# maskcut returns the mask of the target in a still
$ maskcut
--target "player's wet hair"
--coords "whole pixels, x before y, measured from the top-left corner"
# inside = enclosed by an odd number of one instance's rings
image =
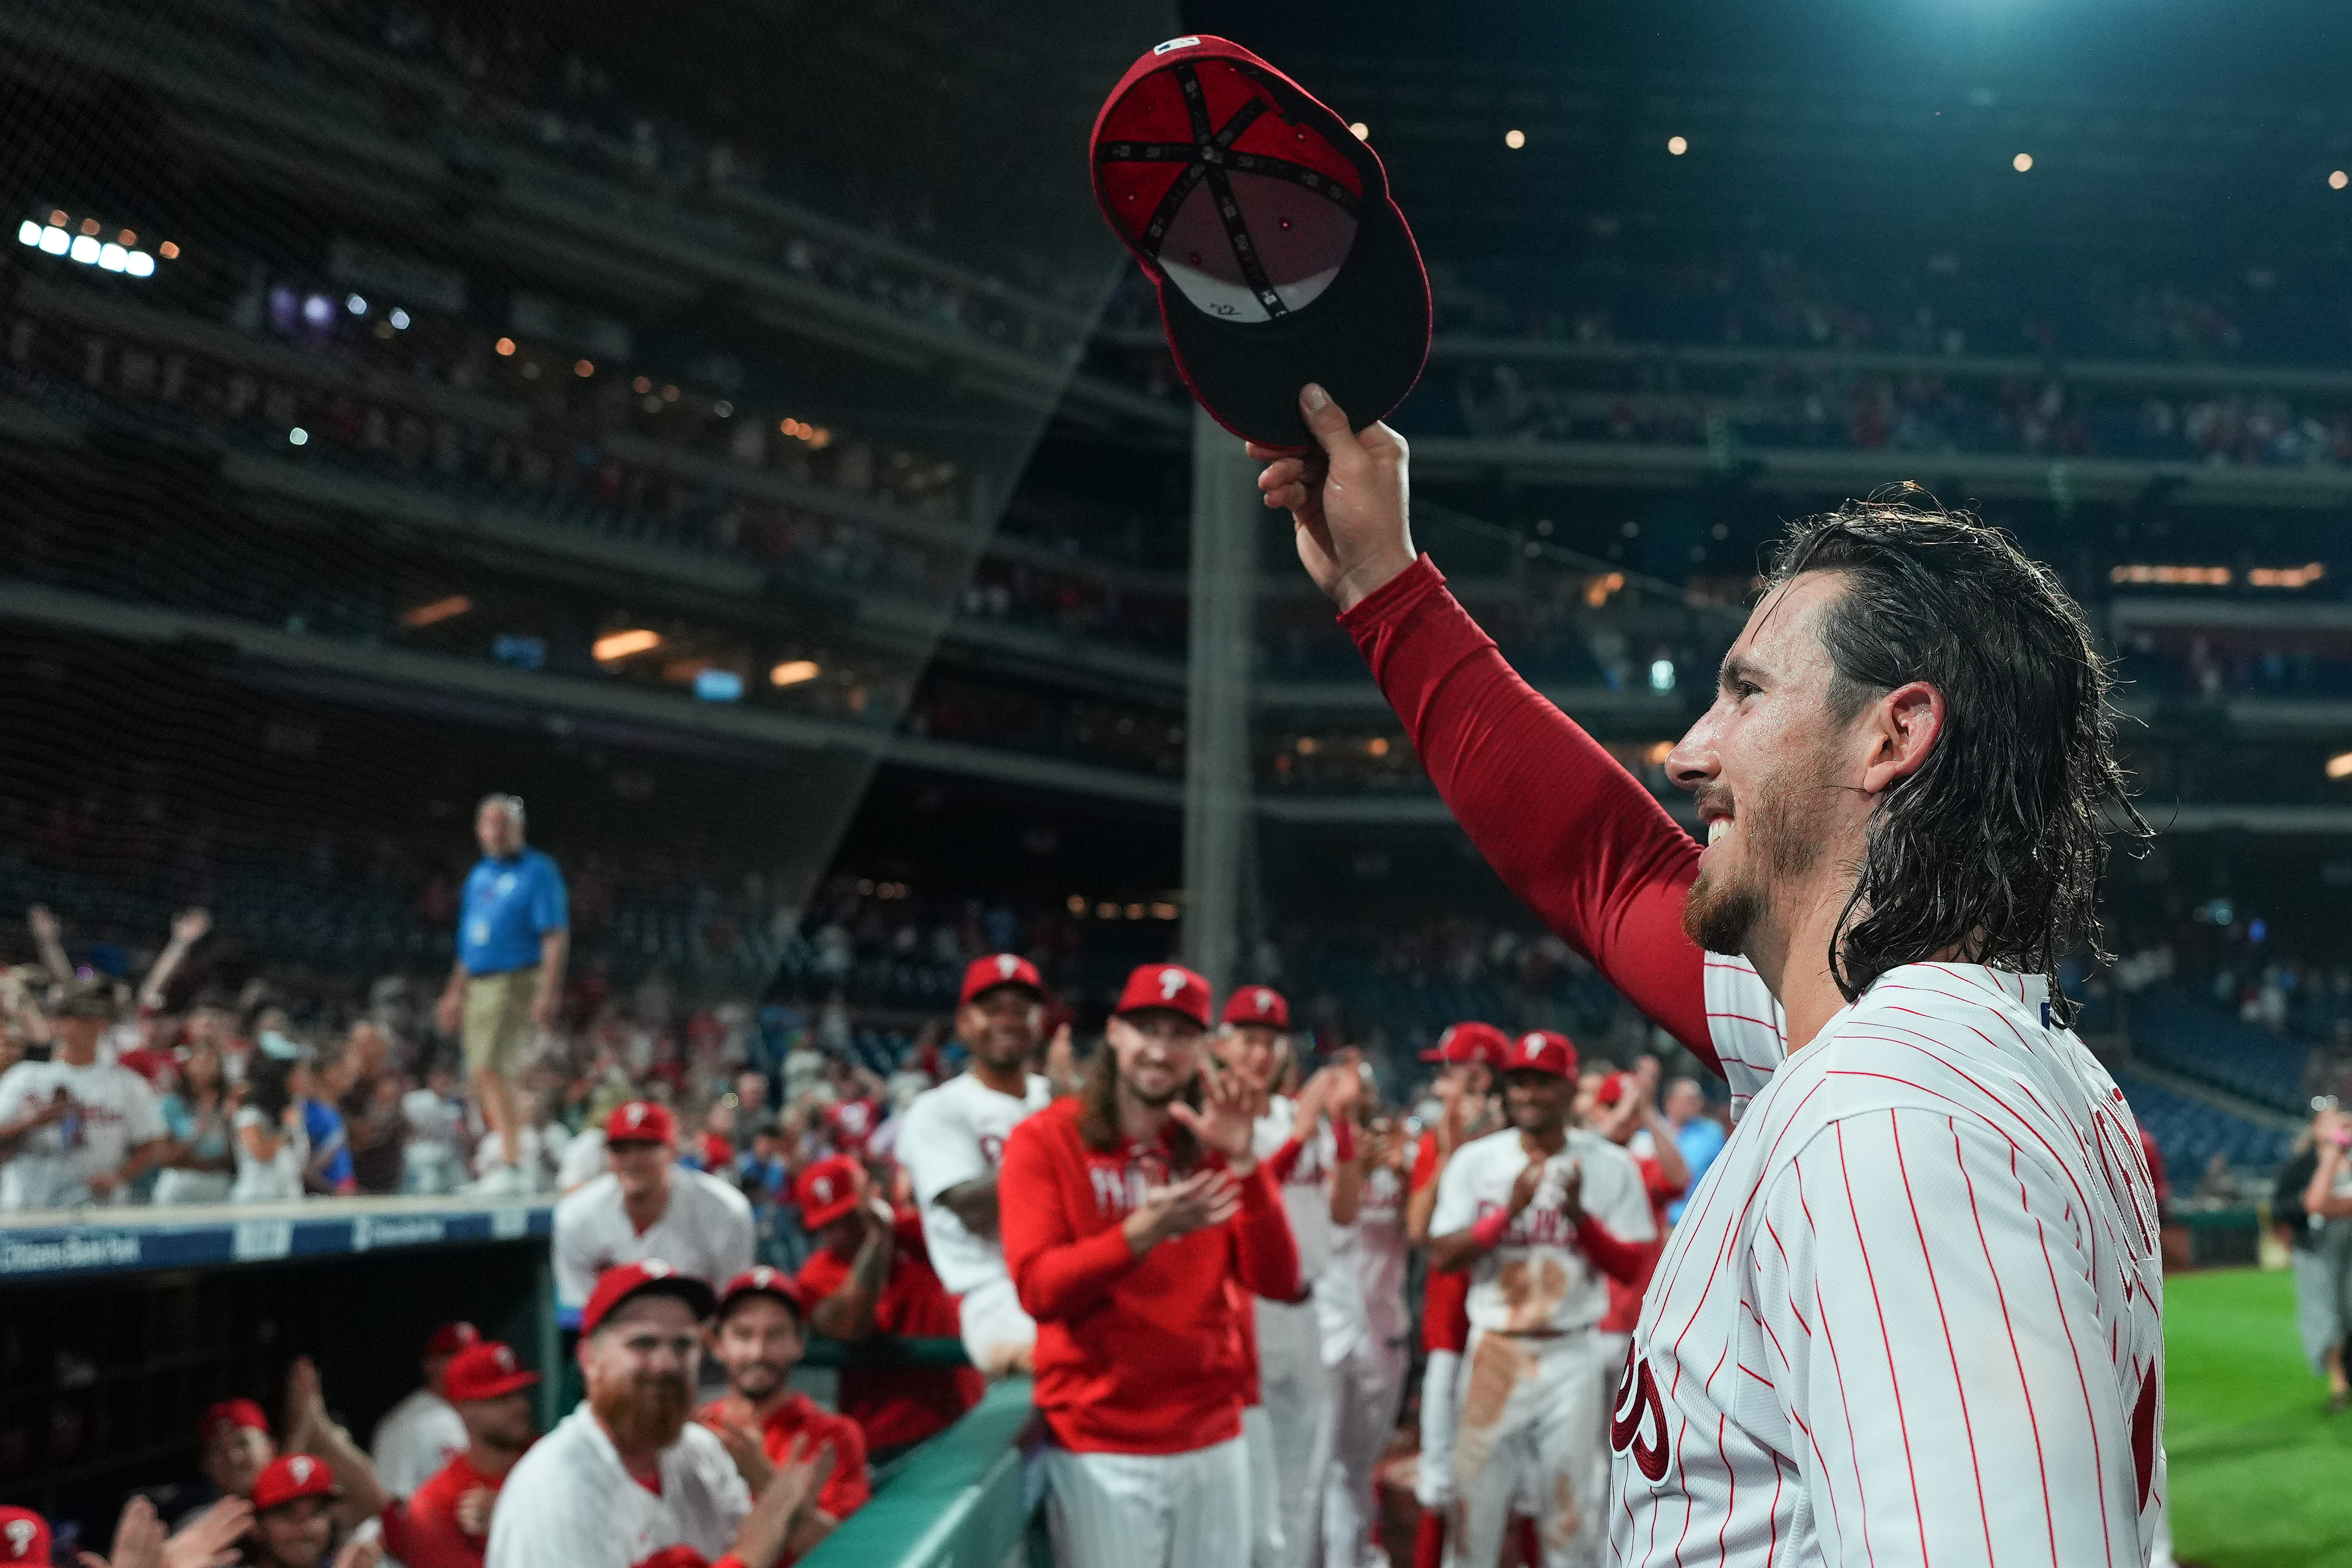
[[[1768,574],[1772,586],[1811,571],[1842,574],[1847,590],[1823,605],[1819,630],[1836,671],[1827,701],[1845,720],[1883,693],[1915,680],[1933,686],[1945,699],[1944,729],[1922,766],[1887,789],[1869,820],[1856,882],[1831,937],[1830,972],[1849,1001],[1887,970],[1952,950],[1967,961],[2049,977],[2053,1013],[2065,1016],[2056,974],[2060,956],[2083,945],[2097,952],[2096,890],[2109,831],[2147,837],[2115,754],[2110,673],[2078,608],[2051,571],[2028,558],[2006,532],[1939,505],[1925,489],[1906,483],[1793,524]]]
[[[1097,1152],[1107,1152],[1124,1148],[1126,1141],[1119,1126],[1116,1095],[1118,1070],[1115,1049],[1106,1037],[1087,1061],[1084,1083],[1079,1091],[1080,1109],[1077,1122],[1083,1142]],[[1181,1123],[1171,1120],[1168,1130],[1172,1172],[1187,1174],[1198,1165],[1202,1152],[1195,1135]],[[1187,1083],[1178,1097],[1197,1110],[1201,1098],[1198,1082]]]

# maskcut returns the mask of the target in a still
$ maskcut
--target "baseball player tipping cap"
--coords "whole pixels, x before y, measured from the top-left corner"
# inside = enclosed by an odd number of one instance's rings
[[[452,1357],[445,1374],[446,1397],[453,1404],[501,1398],[539,1384],[540,1373],[521,1366],[512,1348],[501,1342],[482,1340]]]
[[[1286,1031],[1292,1026],[1286,999],[1278,992],[1264,985],[1247,985],[1237,989],[1228,999],[1223,1014],[1223,1023],[1232,1026],[1253,1025]]]
[[[0,1506],[0,1564],[19,1568],[51,1568],[51,1531],[44,1518],[31,1510],[12,1506]]]
[[[610,1314],[623,1303],[641,1294],[670,1294],[685,1300],[699,1318],[709,1319],[716,1306],[716,1297],[709,1285],[659,1259],[646,1259],[604,1270],[581,1313],[581,1331],[583,1336],[593,1335]]]
[[[1010,987],[1024,989],[1042,1001],[1049,997],[1036,965],[1018,954],[1004,952],[976,958],[967,968],[961,989],[959,1005],[966,1005],[996,989]]]
[[[1482,1022],[1466,1021],[1446,1027],[1432,1048],[1420,1054],[1420,1059],[1425,1062],[1451,1064],[1482,1063],[1491,1068],[1500,1068],[1510,1053],[1510,1039],[1497,1027]]]
[[[1179,964],[1162,963],[1139,965],[1129,975],[1113,1014],[1122,1015],[1158,1010],[1178,1013],[1205,1030],[1211,1023],[1211,987],[1204,976]]]
[[[1549,1029],[1525,1032],[1510,1043],[1507,1058],[1501,1065],[1507,1071],[1533,1070],[1571,1079],[1578,1076],[1579,1059],[1576,1047],[1566,1036]]]
[[[1392,411],[1413,387],[1428,354],[1432,316],[1427,279],[1406,222],[1391,199],[1381,163],[1339,115],[1248,50],[1220,37],[1199,36],[1167,40],[1134,62],[1099,110],[1092,139],[1093,191],[1107,220],[1157,286],[1167,337],[1180,372],[1203,408],[1231,432],[1270,446],[1311,445],[1297,402],[1302,384],[1317,382],[1362,426]]]
[[[606,1119],[604,1129],[607,1144],[635,1142],[676,1145],[677,1141],[675,1120],[667,1108],[656,1102],[643,1100],[631,1100],[615,1107]]]
[[[325,1460],[309,1454],[291,1454],[276,1459],[265,1468],[256,1481],[251,1500],[257,1514],[306,1497],[333,1497],[341,1494],[332,1469]]]

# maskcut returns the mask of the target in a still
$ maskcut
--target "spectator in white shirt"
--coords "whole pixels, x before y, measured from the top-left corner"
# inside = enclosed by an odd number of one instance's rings
[[[402,1099],[402,1114],[409,1128],[409,1140],[404,1151],[404,1187],[411,1193],[437,1195],[453,1192],[463,1183],[469,1136],[467,1108],[460,1093],[460,1079],[453,1065],[444,1058],[434,1062],[427,1071],[425,1086],[408,1091]]]
[[[248,1062],[245,1100],[235,1118],[236,1173],[228,1201],[242,1205],[296,1201],[303,1196],[303,1173],[309,1160],[310,1148],[299,1100],[300,1062],[257,1050]]]
[[[422,1385],[402,1399],[379,1421],[369,1446],[377,1479],[391,1495],[404,1500],[445,1466],[450,1457],[466,1449],[470,1440],[463,1420],[446,1396],[444,1380],[448,1364],[457,1353],[479,1341],[479,1332],[471,1322],[457,1321],[442,1324],[428,1337],[421,1362]]]
[[[99,1041],[118,1013],[112,983],[96,979],[69,987],[49,1020],[55,1044],[52,1060],[18,1063],[0,1078],[0,1210],[65,1208],[122,1202],[131,1184],[170,1152],[172,1144],[153,1091],[134,1071],[98,1059]]]
[[[616,1107],[606,1119],[604,1131],[608,1170],[559,1202],[554,1212],[552,1253],[558,1309],[575,1312],[584,1305],[604,1270],[652,1258],[667,1260],[678,1272],[716,1289],[754,1262],[755,1224],[750,1203],[730,1181],[677,1165],[676,1126],[668,1109],[653,1101],[633,1100]]]

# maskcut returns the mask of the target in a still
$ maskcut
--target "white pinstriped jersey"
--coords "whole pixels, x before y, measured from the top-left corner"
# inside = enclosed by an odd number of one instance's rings
[[[1963,964],[1920,963],[1892,970],[1764,1081],[1732,1081],[1752,1096],[1727,1146],[1695,1192],[1650,1285],[1613,1415],[1612,1561],[1645,1566],[1703,1560],[1761,1568],[1776,1563],[2142,1563],[2157,1516],[2162,1406],[2161,1275],[2154,1194],[2129,1111],[2112,1079],[2070,1032],[2045,1024],[2042,980]],[[1727,1066],[1762,1056],[1779,1015],[1745,963],[1710,959],[1706,996]]]
[[[1564,1208],[1564,1179],[1571,1165],[1580,1171],[1579,1207],[1622,1243],[1650,1243],[1657,1234],[1638,1167],[1631,1155],[1612,1142],[1580,1128],[1570,1128],[1561,1151],[1548,1160],[1546,1175],[1533,1200],[1509,1223],[1499,1244],[1473,1264],[1466,1307],[1472,1326],[1482,1331],[1568,1332],[1591,1327],[1607,1313],[1607,1277],[1586,1257]],[[1507,1128],[1465,1143],[1453,1154],[1441,1174],[1430,1229],[1433,1237],[1466,1230],[1490,1213],[1507,1207],[1514,1184],[1530,1160],[1517,1128]]]

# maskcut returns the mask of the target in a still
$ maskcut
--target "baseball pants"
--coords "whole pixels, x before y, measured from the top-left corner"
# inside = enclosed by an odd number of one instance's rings
[[[959,1302],[961,1339],[973,1365],[988,1371],[1003,1364],[1004,1347],[1016,1344],[1034,1348],[1037,1334],[1036,1325],[1020,1305],[1010,1277],[997,1277],[964,1293]]]
[[[1248,1558],[1248,1499],[1252,1481],[1244,1440],[1238,1437],[1204,1448],[1171,1455],[1078,1453],[1050,1447],[1045,1451],[1047,1524],[1056,1568],[1233,1568]]]
[[[1324,1568],[1388,1568],[1387,1552],[1371,1539],[1381,1514],[1374,1490],[1374,1474],[1394,1431],[1408,1362],[1402,1344],[1381,1344],[1361,1334],[1345,1356],[1328,1370],[1332,1392],[1332,1460],[1328,1468],[1323,1513]]]
[[[1318,1546],[1326,1477],[1331,1458],[1331,1403],[1328,1378],[1322,1360],[1319,1320],[1312,1303],[1293,1306],[1260,1299],[1256,1302],[1261,1395],[1271,1429],[1284,1568],[1317,1568],[1321,1560]]]
[[[1263,1405],[1245,1405],[1242,1415],[1247,1468],[1254,1482],[1250,1491],[1250,1568],[1284,1568],[1285,1553],[1276,1489],[1264,1480],[1275,1475],[1275,1447],[1271,1422]]]
[[[1501,1550],[1515,1500],[1532,1501],[1545,1568],[1596,1568],[1605,1539],[1609,1473],[1608,1401],[1615,1371],[1598,1352],[1601,1336],[1584,1330],[1550,1338],[1475,1331],[1460,1368],[1454,1468],[1457,1496],[1448,1531],[1448,1563],[1489,1568]]]
[[[1446,1510],[1454,1500],[1454,1460],[1458,1414],[1458,1377],[1462,1355],[1455,1351],[1432,1350],[1426,1353],[1420,1405],[1421,1447],[1417,1468],[1416,1496],[1424,1510]]]

